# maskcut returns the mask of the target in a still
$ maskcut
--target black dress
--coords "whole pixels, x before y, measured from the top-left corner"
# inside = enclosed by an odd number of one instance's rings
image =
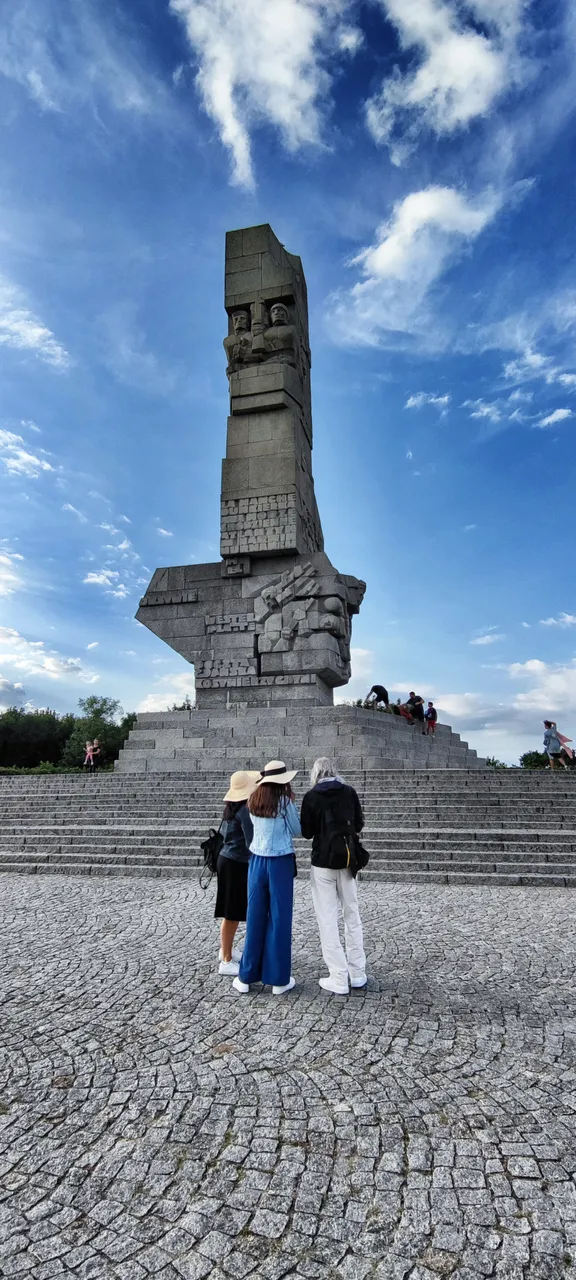
[[[217,894],[214,914],[216,918],[222,918],[232,921],[245,921],[247,913],[247,885],[250,854],[249,846],[253,837],[253,826],[245,803],[234,817],[225,821],[222,831],[225,843],[218,858],[217,871]]]

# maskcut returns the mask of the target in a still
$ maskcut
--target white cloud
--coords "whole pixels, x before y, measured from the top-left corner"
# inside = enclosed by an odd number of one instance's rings
[[[478,419],[486,419],[492,422],[499,422],[503,416],[500,407],[495,403],[490,403],[484,402],[481,398],[476,400],[466,400],[461,407],[469,407],[471,410],[470,417]]]
[[[539,624],[549,627],[553,627],[568,628],[572,626],[576,626],[576,615],[572,615],[566,612],[562,612],[556,617],[550,617],[546,619],[541,619]]]
[[[521,711],[538,712],[553,716],[573,714],[576,710],[576,659],[565,665],[558,664],[552,665],[538,659],[532,659],[524,663],[513,663],[508,668],[510,676],[514,679],[527,679],[533,681],[532,687],[525,693],[518,694],[513,705]]]
[[[548,385],[560,385],[566,390],[576,390],[576,374],[564,370],[554,362],[552,357],[544,355],[529,344],[523,347],[519,356],[505,364],[503,372],[507,380],[520,383],[541,379]],[[514,346],[514,322],[512,321],[508,345]],[[506,334],[503,330],[502,337],[502,345],[506,345]],[[514,392],[516,398],[529,393]]]
[[[558,408],[538,421],[535,426],[539,428],[544,428],[555,425],[557,423],[565,420],[574,416],[572,410],[565,408]]]
[[[21,682],[13,682],[6,678],[0,675],[0,711],[6,710],[12,707],[22,707],[26,697],[26,692],[24,686]]]
[[[27,476],[31,478],[36,478],[43,472],[50,472],[54,470],[50,463],[44,458],[31,453],[26,449],[23,437],[4,429],[0,429],[0,459],[10,474]]]
[[[110,588],[114,584],[114,580],[119,578],[119,573],[110,569],[103,569],[99,571],[90,571],[83,580],[84,584],[95,585],[101,585]]]
[[[12,5],[3,18],[0,46],[0,72],[20,84],[43,112],[61,112],[85,104],[93,107],[96,119],[101,100],[117,109],[141,115],[149,114],[165,100],[162,87],[144,68],[144,57],[124,16],[122,28],[116,25],[111,13],[102,21],[102,8],[89,0],[79,0],[64,13],[58,0],[32,0],[24,5]]]
[[[152,712],[166,710],[168,706],[175,704],[181,704],[188,696],[193,703],[195,699],[195,684],[193,672],[181,672],[177,673],[168,673],[155,680],[156,690],[146,695],[135,709],[140,712]]]
[[[374,345],[387,339],[396,345],[403,334],[417,335],[431,349],[436,349],[444,340],[437,324],[432,325],[426,296],[449,264],[479,236],[501,207],[501,197],[489,190],[477,199],[469,199],[455,188],[432,186],[412,193],[394,205],[391,217],[378,228],[374,243],[355,257],[351,264],[360,268],[362,278],[350,289],[334,295],[331,306],[333,327],[339,340],[345,343],[366,343]]]
[[[15,561],[21,561],[24,557],[12,552],[6,546],[0,546],[0,596],[6,596],[14,593],[22,584],[22,578],[15,565]]]
[[[531,625],[524,621],[523,620],[521,624],[524,629],[530,629],[531,627]]]
[[[474,523],[464,526],[464,531],[469,532],[475,530],[478,526]]]
[[[441,136],[465,127],[474,119],[488,114],[497,99],[521,78],[521,62],[516,50],[524,0],[509,0],[502,4],[489,0],[470,0],[462,6],[442,0],[381,0],[386,15],[396,28],[402,49],[417,50],[420,65],[404,74],[398,68],[384,81],[381,91],[367,103],[367,122],[375,141],[389,145],[393,163],[401,164],[412,149],[423,125]]]
[[[62,505],[62,510],[70,513],[75,515],[79,521],[79,522],[84,524],[88,523],[87,517],[78,509],[70,503],[66,503]]]
[[[360,42],[356,32],[344,22],[348,0],[274,0],[274,4],[251,0],[170,0],[170,8],[182,20],[199,69],[196,82],[207,112],[215,122],[222,141],[232,157],[232,182],[250,187],[254,182],[249,129],[262,122],[276,127],[289,151],[320,142],[322,121],[321,100],[329,90],[330,78],[324,64],[327,54],[353,52]]]
[[[95,641],[88,644],[86,647],[87,650],[91,650],[99,646],[99,642]]]
[[[160,526],[157,530],[158,534],[165,537],[172,537],[173,535],[172,531],[167,530]]]
[[[120,531],[116,527],[111,524],[107,523],[102,523],[98,526],[102,529],[109,532],[113,535],[117,535]]]
[[[446,410],[451,398],[449,394],[445,394],[441,396],[430,393],[420,392],[409,396],[404,408],[421,408],[428,404],[444,411]]]
[[[480,635],[470,640],[469,644],[476,646],[485,646],[500,642],[505,639],[504,635],[491,630],[486,634]]]
[[[69,677],[73,677],[90,684],[96,682],[100,677],[92,670],[83,666],[80,658],[65,658],[55,650],[46,650],[43,641],[29,641],[15,630],[7,627],[0,627],[0,666],[10,665],[19,672],[29,676],[45,676],[54,680],[63,680]]]
[[[50,331],[29,308],[23,295],[17,288],[4,278],[0,277],[0,345],[32,353],[44,362],[59,370],[65,370],[71,363],[69,354]]]

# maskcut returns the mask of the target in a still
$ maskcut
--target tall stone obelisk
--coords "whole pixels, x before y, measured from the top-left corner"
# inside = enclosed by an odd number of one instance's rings
[[[224,341],[230,390],[230,411],[221,492],[221,562],[156,570],[136,617],[195,666],[198,707],[281,704],[332,705],[334,687],[346,684],[350,677],[351,617],[360,607],[366,585],[355,578],[337,573],[325,553],[312,476],[312,431],[307,296],[301,260],[284,249],[268,225],[227,233],[225,301],[229,332]]]

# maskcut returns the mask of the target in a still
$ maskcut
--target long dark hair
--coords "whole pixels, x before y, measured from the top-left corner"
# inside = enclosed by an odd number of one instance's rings
[[[239,801],[229,801],[224,804],[223,821],[235,818],[242,806],[246,804],[246,800]]]
[[[256,787],[250,797],[248,804],[249,812],[255,816],[273,818],[277,816],[282,800],[289,801],[295,797],[290,784],[282,784],[266,782]]]

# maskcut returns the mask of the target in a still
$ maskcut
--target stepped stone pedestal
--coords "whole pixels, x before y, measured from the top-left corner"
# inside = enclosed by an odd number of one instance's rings
[[[228,710],[201,710],[140,714],[116,765],[119,773],[198,772],[262,768],[267,759],[280,758],[299,770],[308,770],[319,755],[329,755],[343,773],[350,770],[477,768],[485,763],[448,726],[438,725],[435,738],[423,737],[420,726],[411,726],[403,719],[381,712],[340,705],[333,707],[273,707],[263,708],[231,706]]]

